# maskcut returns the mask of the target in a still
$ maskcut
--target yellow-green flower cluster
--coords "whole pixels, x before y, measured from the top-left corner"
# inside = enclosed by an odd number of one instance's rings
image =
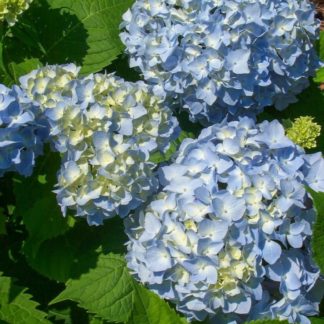
[[[0,3],[0,23],[4,21],[6,21],[10,26],[14,25],[17,21],[17,17],[30,7],[29,6],[32,1],[33,0],[1,0]]]
[[[304,148],[309,149],[316,147],[316,140],[320,135],[321,130],[321,126],[313,121],[314,118],[310,116],[302,116],[295,119],[291,126],[286,129],[287,136],[294,142]]]

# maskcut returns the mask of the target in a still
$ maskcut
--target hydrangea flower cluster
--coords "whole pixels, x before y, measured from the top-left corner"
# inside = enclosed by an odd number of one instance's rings
[[[127,46],[126,50],[130,56],[130,66],[139,68],[148,82],[156,85],[155,92],[166,92],[170,98],[179,97],[180,107],[189,111],[192,120],[208,124],[221,121],[227,116],[233,120],[241,115],[253,117],[267,106],[274,104],[277,109],[282,110],[289,104],[296,101],[296,94],[300,93],[308,84],[307,80],[319,66],[319,60],[313,45],[319,33],[319,22],[315,17],[314,6],[307,0],[149,0],[136,0],[131,10],[126,11],[123,17],[121,40]]]
[[[34,101],[49,123],[50,133],[55,149],[64,154],[61,170],[58,174],[57,197],[64,215],[68,207],[76,210],[76,215],[86,217],[90,224],[100,224],[104,218],[108,218],[118,214],[123,217],[144,202],[159,186],[153,170],[157,166],[149,161],[150,153],[157,150],[166,151],[172,138],[177,134],[178,124],[170,109],[163,105],[163,99],[153,95],[149,87],[142,82],[134,83],[127,82],[113,75],[95,74],[84,78],[78,77],[78,68],[72,64],[64,66],[49,66],[32,72],[21,79],[22,87]]]
[[[35,162],[35,158],[42,153],[44,140],[47,136],[47,129],[44,124],[35,120],[35,113],[36,108],[18,86],[14,86],[10,89],[0,84],[0,176],[3,176],[5,172],[12,171],[17,172],[25,176],[31,175]]]
[[[319,275],[319,270],[312,261],[309,243],[315,214],[310,197],[304,188],[305,184],[316,191],[324,191],[324,161],[320,153],[309,155],[285,136],[284,127],[277,121],[256,124],[251,118],[245,117],[235,121],[216,124],[204,129],[197,140],[186,139],[182,143],[173,164],[160,168],[160,181],[163,187],[160,193],[142,210],[125,220],[126,230],[129,237],[127,258],[128,266],[137,278],[160,296],[176,303],[178,309],[190,319],[202,320],[209,316],[217,323],[240,323],[246,320],[261,318],[276,318],[287,319],[291,322],[310,323],[307,317],[316,314],[321,299],[318,294],[324,291]]]
[[[315,122],[313,117],[309,116],[303,116],[296,118],[286,130],[287,137],[289,138],[297,144],[304,148],[310,149],[316,147],[316,139],[320,136],[321,130],[321,126]]]
[[[5,21],[11,26],[13,26],[17,21],[17,17],[30,7],[29,6],[33,0],[1,0],[0,7],[0,23],[4,21]]]

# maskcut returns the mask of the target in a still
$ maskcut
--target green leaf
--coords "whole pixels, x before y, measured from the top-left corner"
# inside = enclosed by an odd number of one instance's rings
[[[72,300],[77,302],[81,307],[86,308],[89,312],[94,313],[101,317],[110,321],[121,322],[126,322],[131,314],[132,307],[135,295],[131,277],[129,274],[123,257],[116,255],[111,254],[107,255],[101,255],[95,268],[83,275],[77,280],[69,280],[66,284],[67,288],[51,302],[51,304],[66,300]]]
[[[324,252],[323,248],[324,244],[324,234],[323,236],[324,230],[324,193],[318,193],[309,188],[308,190],[312,196],[315,208],[317,212],[317,217],[316,222],[313,228],[312,245],[313,254],[314,258],[322,273],[324,273]]]
[[[112,252],[117,253],[125,253],[125,243],[127,238],[124,232],[123,222],[120,218],[116,217],[106,221],[103,226],[97,227],[90,227],[84,219],[76,223],[76,225],[64,234],[48,240],[44,241],[39,247],[36,254],[32,257],[28,257],[28,263],[37,271],[48,278],[62,282],[66,282],[70,278],[77,278],[83,273],[96,266],[98,257],[101,252],[108,253]]]
[[[123,48],[119,36],[119,26],[122,14],[132,5],[133,0],[50,0],[49,3],[52,9],[60,9],[65,14],[74,15],[78,18],[78,23],[71,24],[64,34],[59,38],[54,40],[46,50],[46,57],[56,62],[60,62],[62,58],[62,51],[70,55],[70,53],[77,53],[78,49],[83,47],[84,41],[87,46],[86,54],[82,60],[82,73],[87,74],[93,72],[99,71],[106,66],[122,52]],[[80,37],[80,32],[86,31],[86,39]]]
[[[18,62],[12,62],[8,63],[6,71],[6,83],[7,85],[18,84],[19,82],[19,77],[26,74],[35,69],[39,68],[43,64],[36,58],[29,58],[31,59],[25,58],[22,62],[16,63]]]
[[[320,34],[320,40],[319,45],[320,51],[319,49],[320,57],[320,58],[323,62],[324,60],[324,31],[321,31]]]
[[[16,324],[50,323],[46,318],[47,314],[37,309],[39,304],[32,300],[31,301],[32,296],[26,292],[27,288],[22,288],[14,284],[13,279],[9,277],[0,276],[0,319],[7,322],[11,324]]]
[[[184,319],[179,317],[175,311],[164,301],[155,294],[142,286],[134,282],[135,298],[134,308],[130,318],[127,324],[170,324],[168,323],[177,324],[184,324],[189,323]]]
[[[324,324],[324,318],[312,317],[308,318],[310,319],[312,324]]]
[[[24,247],[24,252],[28,261],[33,259],[37,253],[40,246],[44,241],[58,236],[66,232],[73,224],[73,219],[69,217],[64,218],[57,203],[55,195],[52,191],[56,180],[56,173],[59,168],[60,160],[59,154],[49,153],[44,157],[40,158],[37,162],[37,167],[32,177],[25,178],[21,177],[20,180],[14,183],[14,191],[16,198],[16,208],[15,213],[21,216],[29,234]],[[42,183],[39,180],[39,176],[44,177],[45,168],[47,181]]]
[[[316,75],[313,80],[315,81],[313,82],[320,83],[324,83],[324,68],[320,68],[317,72]]]
[[[2,235],[6,234],[6,217],[4,213],[4,209],[0,207],[0,235]]]
[[[132,5],[133,0],[49,0],[45,1],[35,0],[31,5],[29,10],[23,14],[18,22],[12,29],[12,35],[5,37],[5,44],[4,59],[11,79],[15,82],[21,75],[26,73],[25,68],[29,66],[35,69],[37,60],[43,64],[54,64],[75,63],[82,66],[81,73],[86,74],[99,71],[111,63],[123,50],[123,46],[119,38],[119,26],[122,14]]]
[[[128,272],[124,258],[115,254],[109,254],[107,255],[100,255],[96,266],[76,280],[68,280],[66,284],[67,288],[50,303],[53,304],[67,300],[71,300],[76,302],[90,313],[94,314],[105,320],[116,322],[127,322],[127,324],[135,324],[139,323],[144,324],[183,324],[187,323],[184,319],[180,318],[170,306],[156,295],[134,281]]]

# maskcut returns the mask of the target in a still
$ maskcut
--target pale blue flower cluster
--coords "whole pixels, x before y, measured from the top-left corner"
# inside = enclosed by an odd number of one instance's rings
[[[254,116],[266,107],[274,104],[277,109],[281,110],[296,100],[296,94],[300,93],[308,84],[308,77],[314,75],[315,70],[319,67],[319,60],[313,45],[319,33],[319,22],[315,17],[314,6],[307,0],[136,0],[132,8],[123,15],[121,39],[126,46],[126,50],[130,57],[130,66],[139,68],[148,82],[156,85],[155,91],[159,93],[164,92],[171,98],[178,97],[178,106],[189,111],[192,120],[208,124],[221,121],[226,116],[233,120],[238,116]]]
[[[174,162],[170,165],[160,168],[161,192],[142,210],[125,220],[126,230],[129,237],[127,260],[132,273],[152,290],[161,296],[174,302],[178,310],[186,315],[189,320],[210,318],[213,323],[239,323],[256,318],[276,318],[287,319],[292,323],[310,323],[306,316],[311,316],[317,313],[321,295],[324,291],[318,268],[312,261],[309,243],[315,216],[311,198],[305,190],[304,184],[316,191],[324,191],[324,161],[320,153],[308,155],[285,136],[284,129],[278,121],[256,124],[251,118],[245,117],[236,121],[219,123],[203,130],[198,139],[187,139],[183,141]]]
[[[21,91],[19,87],[14,86],[10,89],[0,84],[0,176],[3,176],[5,172],[12,171],[17,172],[25,176],[31,175],[35,162],[35,158],[42,153],[44,139],[48,136],[46,125],[35,120],[35,112],[38,111],[25,94]]]
[[[48,66],[32,72],[20,79],[22,87],[40,110],[40,118],[44,118],[49,122],[50,137],[55,149],[63,154],[62,165],[58,175],[58,182],[56,191],[59,204],[65,215],[68,207],[76,210],[76,215],[86,217],[90,224],[101,224],[104,219],[112,217],[117,214],[123,217],[148,199],[158,189],[158,181],[154,173],[155,164],[149,161],[151,152],[158,150],[165,152],[178,130],[178,124],[170,109],[163,105],[163,99],[152,94],[151,89],[142,82],[134,83],[127,82],[113,75],[93,74],[83,78],[78,76],[79,68],[72,64],[64,66]]]

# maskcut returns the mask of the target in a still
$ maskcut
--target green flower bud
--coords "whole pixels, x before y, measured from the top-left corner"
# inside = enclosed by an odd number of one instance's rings
[[[308,149],[316,147],[316,140],[319,136],[321,131],[321,126],[313,121],[314,118],[310,116],[302,116],[295,119],[289,128],[286,129],[287,136],[294,142],[304,148]]]

